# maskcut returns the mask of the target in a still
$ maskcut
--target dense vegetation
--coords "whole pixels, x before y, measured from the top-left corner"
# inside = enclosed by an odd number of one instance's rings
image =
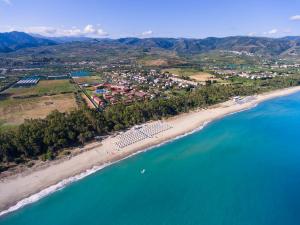
[[[105,111],[100,112],[84,108],[68,113],[62,113],[55,111],[44,119],[27,120],[24,124],[20,125],[16,130],[0,131],[0,165],[2,170],[12,163],[20,163],[32,159],[40,158],[45,160],[54,158],[64,148],[81,145],[91,140],[96,136],[103,135],[128,128],[136,124],[171,116],[199,107],[204,107],[228,100],[230,97],[240,95],[249,95],[269,90],[299,85],[300,81],[300,77],[288,77],[257,81],[249,85],[242,84],[237,83],[233,85],[208,85],[204,87],[168,98],[163,98],[150,101],[138,102],[128,106],[124,104],[119,104],[108,107]]]
[[[103,65],[119,63],[133,64],[137,62],[147,66],[157,66],[157,63],[163,58],[161,66],[178,66],[192,63],[201,66],[206,66],[212,64],[222,66],[230,64],[245,65],[257,65],[268,59],[281,59],[298,62],[300,53],[299,51],[300,37],[271,38],[257,37],[245,37],[237,36],[233,37],[217,38],[212,37],[203,39],[173,38],[146,38],[142,39],[136,38],[106,39],[83,39],[65,38],[65,40],[53,39],[49,38],[45,39],[36,38],[24,33],[17,32],[0,34],[0,40],[3,40],[4,46],[0,44],[0,67],[27,67],[30,65],[42,68],[57,67],[61,69],[66,69],[62,65],[66,66],[71,62],[92,61]],[[254,53],[254,56],[238,55],[221,51],[245,51],[249,53]]]

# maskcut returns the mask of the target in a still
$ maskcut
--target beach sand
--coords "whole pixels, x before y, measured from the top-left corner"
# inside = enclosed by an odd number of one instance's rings
[[[152,138],[148,138],[119,150],[117,148],[115,144],[118,138],[111,136],[102,141],[102,145],[94,148],[90,147],[96,144],[93,143],[88,146],[91,150],[83,152],[69,159],[66,159],[59,162],[53,162],[47,167],[40,168],[32,171],[28,171],[15,175],[0,180],[0,211],[6,210],[17,203],[21,200],[30,196],[48,187],[56,184],[63,180],[84,172],[96,166],[107,165],[125,158],[133,154],[168,141],[185,134],[193,131],[203,126],[208,122],[221,118],[229,114],[241,111],[255,106],[259,103],[277,97],[287,95],[300,91],[300,87],[293,87],[291,88],[278,90],[255,96],[255,100],[241,104],[238,104],[232,100],[210,107],[207,109],[198,110],[182,114],[163,121],[172,126],[172,128],[156,135]]]

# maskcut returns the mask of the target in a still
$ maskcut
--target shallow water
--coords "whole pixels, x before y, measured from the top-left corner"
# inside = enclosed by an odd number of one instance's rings
[[[253,109],[232,115],[210,124],[203,130],[115,164],[72,184],[61,190],[39,201],[0,218],[0,224],[53,225],[85,224],[96,225],[100,224],[125,225],[153,225],[157,224],[172,225],[188,225],[192,224],[215,225],[300,225],[300,219],[300,93],[262,103]]]

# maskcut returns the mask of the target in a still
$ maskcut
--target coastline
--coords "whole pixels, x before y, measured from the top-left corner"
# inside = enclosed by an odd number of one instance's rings
[[[300,91],[300,86],[283,89],[278,90],[258,95],[256,95],[254,100],[240,104],[236,103],[232,100],[213,106],[207,109],[194,111],[176,116],[162,121],[172,126],[172,129],[163,132],[156,135],[152,138],[148,138],[119,150],[115,147],[116,137],[111,136],[102,141],[102,145],[79,154],[71,158],[50,166],[45,168],[41,168],[35,171],[28,173],[23,173],[0,180],[0,216],[22,207],[62,188],[67,185],[107,166],[134,155],[145,151],[170,141],[189,134],[202,128],[209,122],[219,119],[225,116],[251,108],[264,101],[274,98],[291,94]]]

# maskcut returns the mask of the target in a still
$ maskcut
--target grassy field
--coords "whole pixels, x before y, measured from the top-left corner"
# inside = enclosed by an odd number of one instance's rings
[[[101,77],[97,76],[88,76],[86,77],[74,78],[75,82],[80,83],[88,83],[92,84],[94,83],[98,83],[102,82],[102,81]]]
[[[46,95],[53,95],[63,93],[70,93],[76,91],[74,84],[71,84],[69,80],[41,80],[36,86],[20,88],[10,88],[3,93],[13,96],[11,97],[18,96],[37,95],[41,96]]]
[[[211,74],[206,72],[199,72],[195,74],[190,76],[190,78],[194,79],[201,82],[202,81],[213,80],[217,80],[214,75]]]
[[[35,86],[25,88],[10,88],[0,94],[0,129],[4,127],[10,127],[16,126],[24,122],[25,119],[29,119],[42,118],[46,117],[48,114],[54,110],[58,110],[62,112],[69,111],[78,107],[75,98],[74,93],[77,87],[68,80],[42,80]]]
[[[149,53],[148,53],[136,61],[140,64],[144,66],[151,66],[158,67],[162,66],[167,67],[173,67],[176,65],[185,63],[186,61],[184,60],[175,53],[172,51],[165,51],[153,50],[153,52]]]
[[[168,69],[164,69],[163,72],[169,71],[168,72],[178,76],[187,76],[191,78],[197,80],[195,81],[203,82],[209,80],[219,80],[213,76],[215,75],[210,74],[206,72],[203,72],[199,70],[192,68],[172,68]]]
[[[0,127],[7,126],[14,126],[23,123],[25,119],[29,119],[42,118],[46,117],[48,114],[54,110],[58,110],[62,112],[69,111],[78,107],[77,106],[73,93],[69,93],[67,94],[61,94],[50,96],[46,96],[30,98],[22,99],[14,99],[10,98],[0,101]]]
[[[141,63],[142,64],[145,66],[164,66],[168,65],[168,61],[164,59],[149,59],[147,60],[142,60]]]

